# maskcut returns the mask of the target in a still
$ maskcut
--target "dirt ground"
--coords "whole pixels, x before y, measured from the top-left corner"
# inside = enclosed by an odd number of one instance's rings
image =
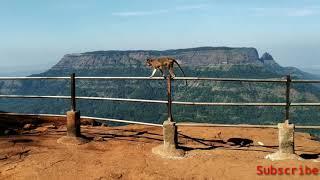
[[[57,139],[66,134],[66,127],[62,125],[57,127],[46,124],[42,126],[23,131],[20,135],[12,135],[0,136],[0,179],[82,179],[94,179],[99,180],[108,179],[234,179],[320,179],[318,175],[257,175],[257,166],[292,167],[306,166],[320,169],[320,142],[312,140],[308,134],[300,133],[295,133],[296,152],[307,160],[300,161],[296,160],[274,162],[263,158],[277,150],[277,129],[233,128],[182,127],[178,129],[180,147],[186,150],[186,156],[181,159],[164,159],[152,153],[152,149],[162,143],[162,128],[137,125],[132,125],[117,127],[111,127],[81,126],[82,134],[92,139],[89,143],[81,145],[65,145],[57,143]],[[260,141],[265,145],[258,145]]]

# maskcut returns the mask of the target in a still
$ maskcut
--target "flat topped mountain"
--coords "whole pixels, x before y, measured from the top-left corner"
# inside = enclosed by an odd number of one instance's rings
[[[257,50],[254,48],[247,48],[243,47],[239,48],[221,47],[197,47],[199,48],[176,49],[160,51],[154,50],[137,50],[119,51],[115,50],[105,51],[98,51],[74,54],[67,54],[51,69],[55,70],[62,69],[90,69],[94,68],[103,69],[104,67],[123,66],[129,66],[133,67],[138,66],[144,64],[144,61],[149,57],[153,57],[168,56],[176,58],[179,62],[185,66],[204,66],[222,64],[261,64],[262,62],[259,57]]]

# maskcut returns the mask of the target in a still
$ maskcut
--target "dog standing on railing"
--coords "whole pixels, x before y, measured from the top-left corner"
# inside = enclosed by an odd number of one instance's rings
[[[177,64],[177,65],[185,77],[185,74],[178,62],[173,58],[169,57],[162,57],[158,58],[147,58],[146,63],[148,66],[153,68],[153,71],[150,77],[151,79],[155,74],[158,69],[161,73],[164,78],[165,76],[165,69],[169,69],[168,70],[170,74],[173,78],[175,77],[174,70],[174,66],[173,68],[174,63]],[[186,83],[187,85],[187,80]]]

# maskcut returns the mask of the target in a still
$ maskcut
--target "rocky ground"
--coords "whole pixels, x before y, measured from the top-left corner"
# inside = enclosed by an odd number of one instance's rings
[[[180,147],[186,151],[186,156],[181,159],[164,159],[152,153],[152,149],[162,143],[162,128],[136,125],[113,127],[82,126],[82,133],[92,141],[82,145],[65,145],[57,143],[57,139],[66,134],[66,126],[56,124],[49,123],[26,127],[16,135],[0,135],[0,179],[100,179],[218,179],[275,179],[318,179],[320,175],[281,175],[257,175],[257,166],[294,167],[306,166],[320,169],[320,142],[313,140],[308,134],[296,133],[296,153],[307,159],[302,161],[297,160],[274,162],[264,159],[265,156],[277,150],[277,129],[231,128],[182,127],[178,129]]]

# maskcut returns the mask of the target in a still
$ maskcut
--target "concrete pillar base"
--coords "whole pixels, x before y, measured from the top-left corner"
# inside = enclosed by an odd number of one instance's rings
[[[163,145],[158,145],[160,146],[155,147],[152,149],[152,153],[153,153],[162,157],[162,158],[175,159],[181,159],[183,158],[185,154],[184,150],[180,149],[172,148],[168,148]]]
[[[152,149],[152,152],[155,154],[159,155],[164,158],[172,158],[174,159],[183,157],[185,153],[182,149],[177,149],[177,142],[178,144],[177,137],[177,127],[175,126],[175,122],[172,122],[168,120],[163,122],[163,135],[164,143],[161,145]]]
[[[74,137],[79,137],[81,136],[80,129],[80,112],[78,111],[68,111],[67,114],[67,136]]]
[[[266,159],[268,159],[272,161],[285,160],[304,160],[301,157],[295,154],[283,153],[282,153],[278,151],[279,152],[276,152],[272,154],[267,155],[265,158]]]
[[[68,145],[80,145],[88,142],[90,141],[83,136],[81,136],[80,127],[80,112],[78,111],[68,111],[67,114],[67,136],[64,136],[58,139],[57,142],[58,143]]]
[[[294,124],[289,124],[288,120],[286,120],[285,123],[279,123],[278,126],[279,132],[278,136],[279,144],[279,150],[275,153],[267,155],[265,158],[273,161],[276,160],[290,160],[297,159],[295,160],[302,159],[297,155],[295,154],[294,145]]]
[[[57,143],[67,145],[79,145],[84,144],[89,142],[90,141],[86,139],[81,137],[80,137],[64,136],[60,138],[57,141]]]

